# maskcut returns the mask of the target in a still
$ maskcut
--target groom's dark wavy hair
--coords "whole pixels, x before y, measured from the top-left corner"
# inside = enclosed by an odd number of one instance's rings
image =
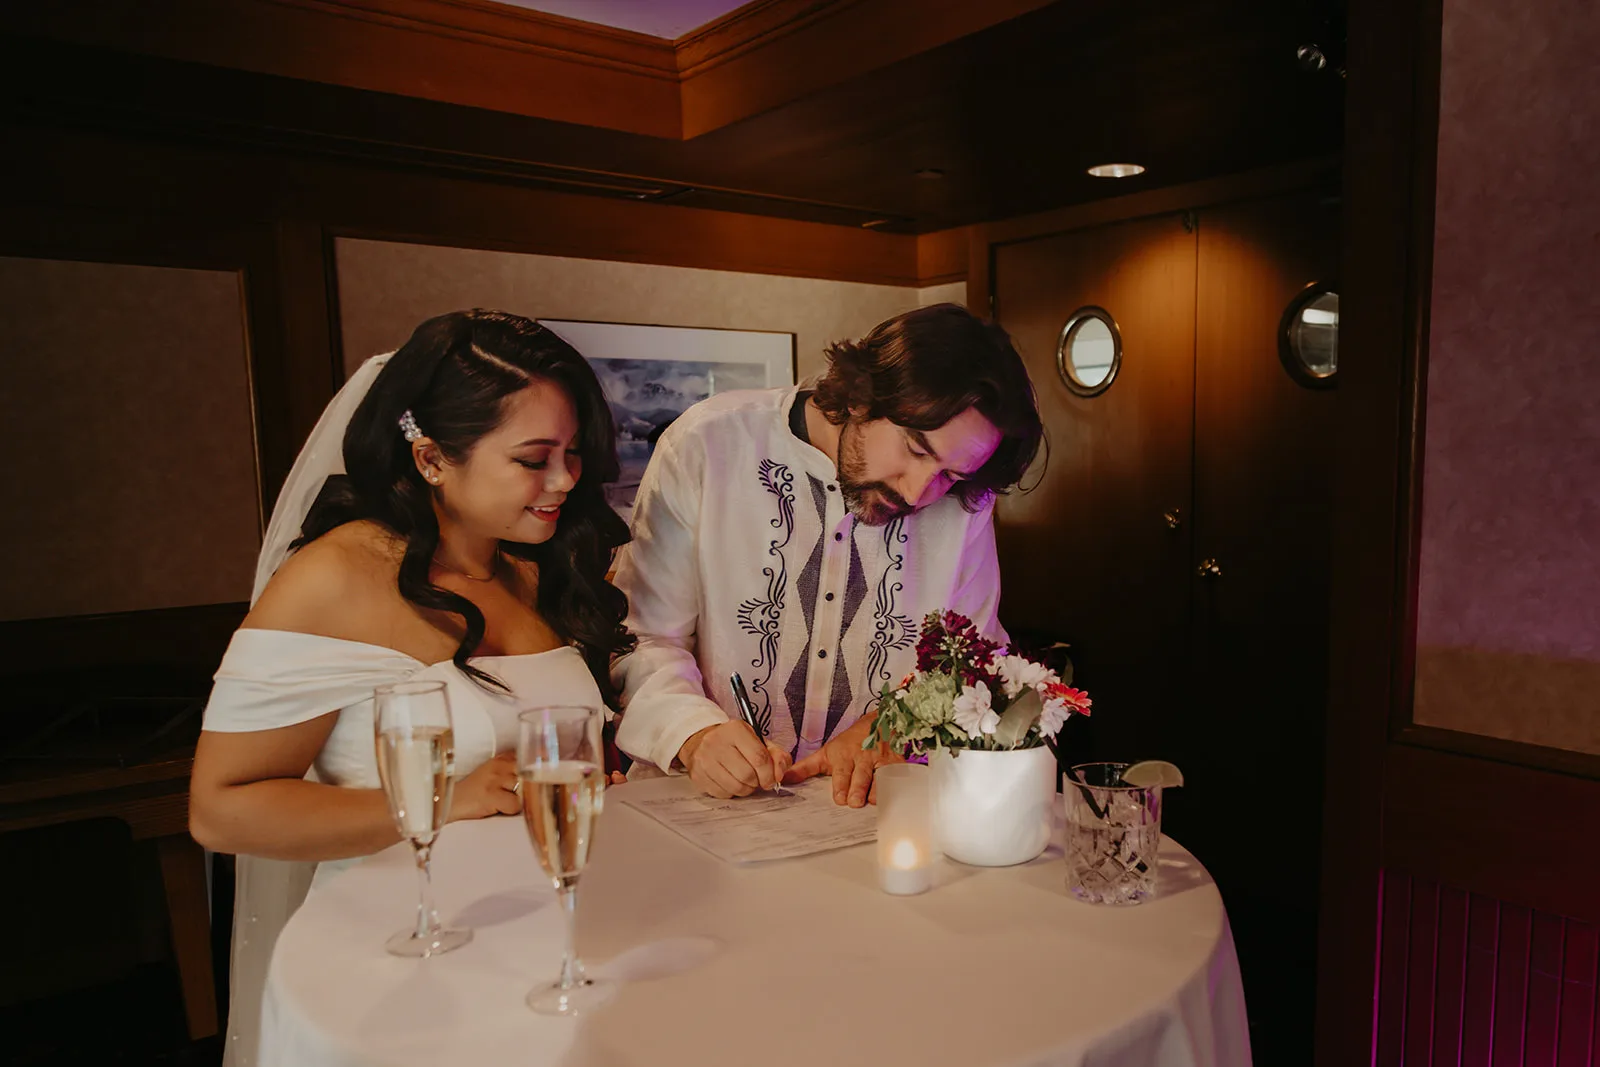
[[[577,645],[608,704],[616,705],[617,694],[609,679],[610,659],[632,649],[633,639],[624,627],[627,597],[606,579],[615,551],[630,539],[626,525],[606,502],[603,486],[619,477],[613,417],[593,369],[569,343],[532,320],[502,312],[476,309],[442,315],[424,322],[383,367],[353,415],[342,444],[347,474],[329,478],[307,516],[296,548],[347,522],[372,519],[405,539],[398,577],[399,592],[413,605],[461,616],[465,630],[452,662],[481,684],[503,689],[499,681],[467,662],[485,636],[485,616],[470,600],[429,581],[430,564],[440,543],[432,489],[421,476],[398,423],[407,410],[450,462],[462,463],[479,440],[501,423],[506,399],[536,381],[554,383],[570,397],[578,417],[581,476],[566,497],[554,536],[542,544],[502,543],[504,553],[539,565],[536,609],[561,637]]]

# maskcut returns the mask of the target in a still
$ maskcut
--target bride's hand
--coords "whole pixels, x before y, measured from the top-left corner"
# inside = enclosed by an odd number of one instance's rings
[[[450,821],[482,818],[498,814],[517,814],[521,809],[521,795],[515,789],[518,782],[514,753],[508,752],[492,758],[455,784],[450,816]]]

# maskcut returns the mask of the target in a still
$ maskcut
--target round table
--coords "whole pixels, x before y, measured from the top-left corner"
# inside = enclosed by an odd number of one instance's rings
[[[1250,1063],[1243,997],[1232,940],[1220,895],[1201,865],[1176,843],[1164,839],[1156,899],[1127,909],[1084,905],[1066,893],[1060,839],[1029,865],[992,869],[942,862],[932,891],[898,898],[878,889],[872,845],[750,866],[727,865],[621,801],[630,789],[651,797],[693,787],[675,777],[612,787],[579,901],[579,948],[592,974],[622,983],[605,1008],[574,1020],[538,1016],[522,1003],[530,987],[554,981],[560,958],[563,921],[552,888],[537,866],[520,819],[503,817],[447,826],[435,850],[435,887],[442,916],[476,930],[470,945],[430,960],[387,956],[383,940],[415,917],[416,880],[409,845],[377,854],[316,889],[283,930],[267,979],[259,1063],[264,1067],[375,1067],[379,1065],[695,1065],[699,1067],[1064,1065],[1106,1067],[1241,1067]]]

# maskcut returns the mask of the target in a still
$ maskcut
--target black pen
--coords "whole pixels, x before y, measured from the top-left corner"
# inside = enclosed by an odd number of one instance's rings
[[[760,725],[753,705],[740,674],[736,672],[730,675],[730,687],[742,719],[753,731],[758,739],[764,743],[767,735]],[[782,788],[781,784],[775,783],[773,790],[776,795],[788,795],[789,791]]]

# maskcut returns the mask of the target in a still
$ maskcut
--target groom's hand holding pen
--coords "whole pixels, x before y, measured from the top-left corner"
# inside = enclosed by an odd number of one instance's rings
[[[743,684],[735,683],[735,701],[739,704],[740,718],[703,729],[690,737],[680,748],[679,757],[691,780],[706,794],[719,798],[746,796],[760,789],[776,789],[793,761],[788,753],[763,739],[747,697],[742,696]]]

